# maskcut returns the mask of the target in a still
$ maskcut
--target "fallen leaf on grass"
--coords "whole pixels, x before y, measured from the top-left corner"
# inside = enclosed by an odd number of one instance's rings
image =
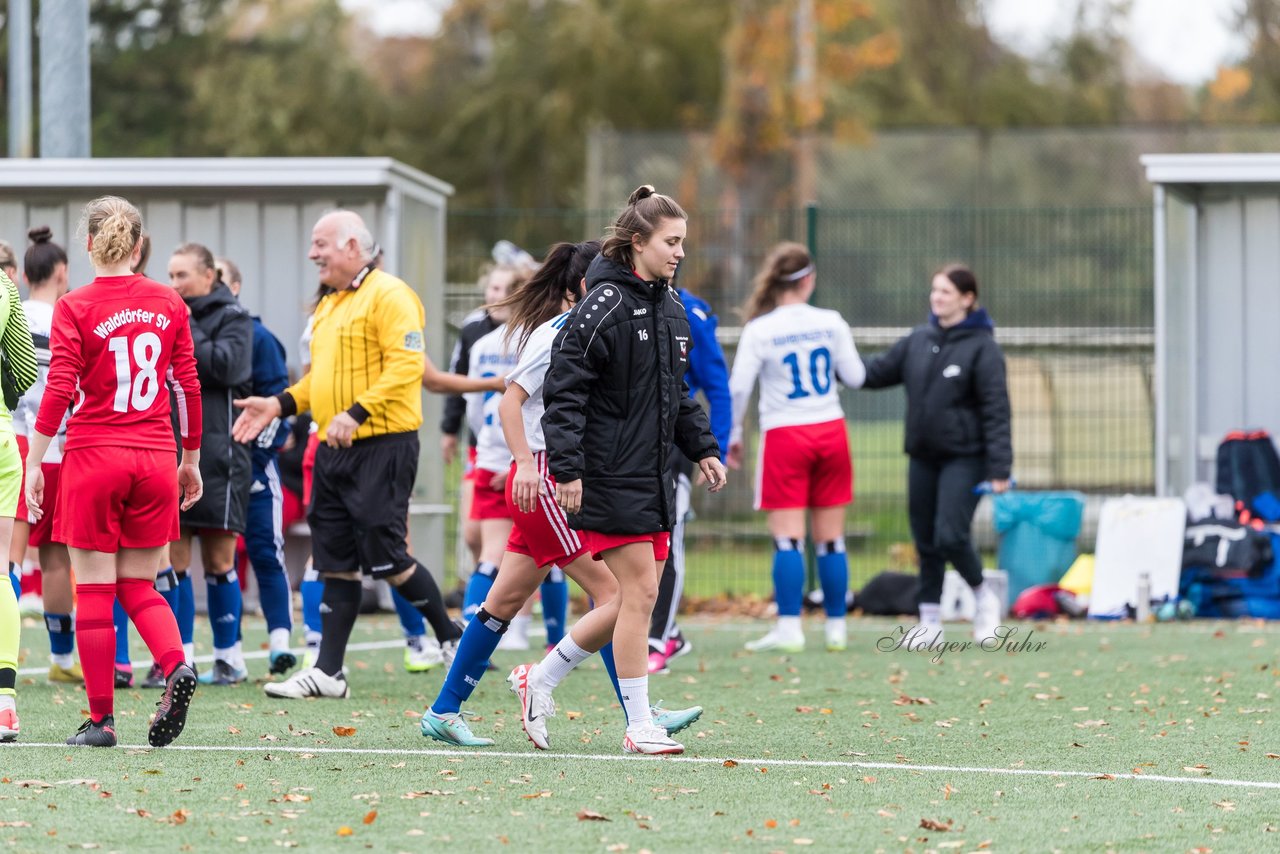
[[[814,840],[807,838],[797,838],[793,840],[793,844],[801,846],[806,846],[814,844]]]
[[[899,694],[892,703],[899,706],[906,705],[929,705],[934,704],[932,700],[926,697],[922,697],[914,698],[904,694]]]
[[[411,791],[401,796],[402,799],[415,799],[436,796],[447,796],[455,794],[454,792],[444,790],[433,789],[421,791]]]
[[[723,767],[728,768],[735,768],[738,766],[738,762],[732,759],[728,759],[723,762]]]
[[[362,823],[366,825],[371,825],[376,819],[379,813],[375,810],[371,810],[362,818]]]
[[[352,836],[354,832],[351,827],[343,825],[339,827],[336,832],[336,835],[344,837]]]
[[[580,719],[583,715],[583,713],[579,711],[573,711],[569,710],[571,711],[566,711],[566,717],[571,721]]]
[[[237,734],[235,735],[241,734],[241,730],[233,726],[228,726],[228,732],[231,734]]]
[[[188,818],[192,813],[188,810],[179,808],[165,820],[175,825],[185,824]]]
[[[1273,759],[1280,759],[1280,754],[1272,753],[1266,753],[1264,758]]]
[[[287,802],[306,802],[311,801],[311,797],[307,795],[291,792],[284,794],[282,799]]]
[[[607,822],[612,820],[597,812],[583,809],[576,814],[579,821],[602,821]]]
[[[1103,774],[1097,775],[1091,778],[1097,780],[1116,780],[1115,774],[1105,773]]]
[[[10,822],[0,822],[0,827],[25,828],[29,828],[32,826],[29,822],[23,821],[14,821]]]
[[[954,820],[948,819],[945,823],[930,819],[922,818],[919,827],[928,830],[940,832],[947,832],[953,829]]]
[[[893,818],[897,816],[895,814],[883,809],[877,810],[877,816],[885,818]]]
[[[778,822],[773,819],[769,819],[764,822],[764,826],[769,829],[773,829],[778,826]]]
[[[521,799],[529,799],[552,798],[552,791],[547,790],[521,795]]]
[[[1236,807],[1234,803],[1229,801],[1214,802],[1213,805],[1222,809],[1227,812],[1234,811]]]
[[[356,727],[342,726],[334,726],[332,730],[335,735],[341,737],[346,737],[353,736],[357,731]]]
[[[51,788],[53,785],[42,780],[32,779],[30,780],[23,780],[17,781],[13,784],[22,788],[38,788],[42,789],[47,788]]]
[[[808,714],[814,712],[814,707],[810,706],[798,706],[794,708],[796,712],[802,714]]]

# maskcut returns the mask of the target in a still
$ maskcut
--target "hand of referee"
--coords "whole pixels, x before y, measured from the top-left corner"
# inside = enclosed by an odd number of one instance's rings
[[[332,418],[326,431],[325,441],[331,447],[335,448],[340,447],[349,448],[352,444],[352,437],[359,427],[359,423],[346,412],[340,412]]]
[[[580,479],[565,483],[556,483],[556,501],[567,514],[576,514],[580,511],[582,502],[582,483]]]
[[[713,456],[702,459],[699,463],[700,472],[706,479],[709,491],[714,493],[723,489],[727,482],[727,471],[718,457]]]
[[[235,441],[243,443],[253,441],[265,427],[282,414],[280,402],[274,397],[265,397],[253,396],[248,398],[233,400],[234,405],[242,411],[232,427],[232,435]]]

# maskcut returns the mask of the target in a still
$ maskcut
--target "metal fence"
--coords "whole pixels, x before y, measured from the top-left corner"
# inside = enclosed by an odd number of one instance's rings
[[[690,211],[688,254],[680,272],[682,283],[707,298],[718,311],[727,358],[732,360],[739,324],[734,308],[745,299],[752,273],[772,244],[786,238],[810,245],[819,273],[815,303],[842,311],[865,358],[873,357],[926,317],[929,274],[944,262],[969,262],[980,277],[982,301],[997,322],[997,336],[1007,356],[1014,431],[1015,473],[1023,489],[1079,489],[1099,495],[1153,490],[1152,218],[1149,206],[1090,208],[983,208],[863,210],[819,208],[773,211]],[[905,460],[901,451],[904,402],[901,390],[842,392],[854,460],[856,502],[849,515],[851,563],[857,584],[889,564],[892,544],[910,541],[905,509]],[[769,543],[762,516],[751,511],[751,465],[734,475],[725,495],[695,497],[696,521],[689,527],[690,590],[693,595],[768,593]],[[473,280],[495,240],[509,239],[538,256],[554,241],[599,236],[609,213],[583,210],[525,211],[450,211],[448,312],[455,323],[479,302]]]

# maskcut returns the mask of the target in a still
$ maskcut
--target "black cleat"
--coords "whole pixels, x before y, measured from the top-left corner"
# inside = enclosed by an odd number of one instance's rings
[[[91,719],[87,719],[73,736],[69,737],[66,741],[67,745],[98,747],[114,747],[117,743],[113,716],[107,715],[99,722],[95,722]]]
[[[148,688],[166,688],[166,683],[162,669],[158,663],[153,662],[141,687]]]
[[[283,675],[297,665],[297,657],[290,651],[283,651],[271,652],[269,660],[269,673],[273,675]]]
[[[176,667],[166,680],[166,686],[148,733],[148,742],[155,747],[163,747],[173,742],[181,733],[184,727],[191,699],[197,686],[196,673],[184,663]]]
[[[125,669],[117,665],[114,669],[114,689],[121,690],[133,688],[133,673],[131,669]]]

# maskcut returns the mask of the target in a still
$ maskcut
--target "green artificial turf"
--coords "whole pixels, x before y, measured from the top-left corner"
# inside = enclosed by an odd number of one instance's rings
[[[740,644],[768,628],[764,623],[687,619],[683,627],[695,650],[651,681],[651,697],[673,706],[700,703],[707,712],[682,738],[693,762],[621,756],[621,715],[597,659],[560,685],[550,753],[537,753],[526,740],[504,678],[509,667],[538,653],[501,653],[469,704],[475,732],[496,738],[494,749],[454,752],[420,736],[416,717],[442,684],[443,673],[405,674],[393,617],[365,617],[352,643],[391,641],[390,647],[350,653],[351,700],[290,702],[267,699],[259,685],[199,689],[181,747],[214,746],[230,750],[147,749],[145,729],[156,693],[134,688],[117,697],[119,749],[0,746],[0,846],[16,850],[216,850],[291,847],[344,850],[712,851],[817,849],[851,851],[1106,851],[1273,850],[1280,834],[1280,731],[1275,722],[1277,627],[1248,623],[1017,625],[1043,648],[1018,651],[954,650],[933,661],[928,654],[876,650],[898,623],[881,619],[852,620],[848,651],[824,652],[819,621],[809,621],[811,649],[795,656],[744,653]],[[59,742],[76,729],[85,708],[83,691],[20,677],[21,743]],[[45,661],[38,623],[23,632],[29,668]],[[1205,784],[1205,780],[1269,782],[1272,786]],[[948,639],[962,641],[968,626],[953,624]],[[1013,772],[1078,771],[1078,777]],[[261,625],[249,625],[247,639],[262,638]]]

